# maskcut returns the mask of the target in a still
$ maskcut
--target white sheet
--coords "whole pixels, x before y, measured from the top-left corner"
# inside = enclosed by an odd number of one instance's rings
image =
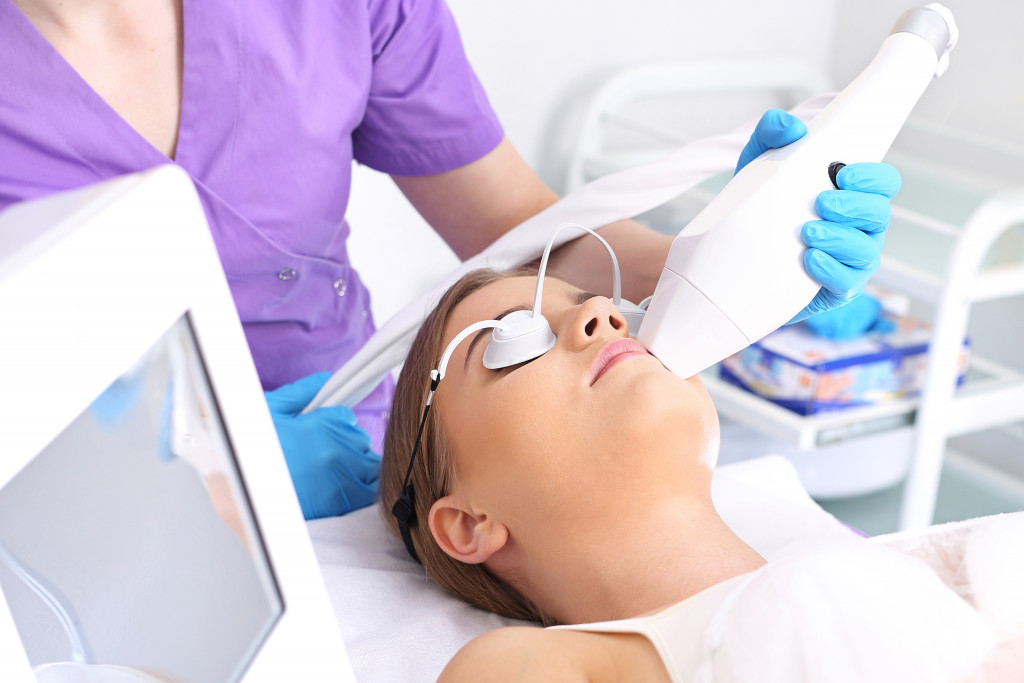
[[[375,506],[342,517],[322,519],[307,523],[332,603],[358,682],[367,683],[378,681],[390,683],[434,681],[450,658],[469,640],[488,630],[517,622],[470,607],[433,584],[409,556],[400,541],[389,534]],[[719,512],[736,533],[769,560],[779,556],[791,545],[799,542],[850,539],[858,535],[815,504],[801,486],[794,469],[783,457],[771,456],[720,467],[713,478],[712,493]]]

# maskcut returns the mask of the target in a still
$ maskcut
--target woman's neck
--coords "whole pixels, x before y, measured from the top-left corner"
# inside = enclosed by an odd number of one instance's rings
[[[20,8],[37,26],[41,23],[57,26],[66,29],[81,24],[83,19],[87,18],[91,20],[104,17],[111,13],[119,7],[121,0],[13,0],[14,4]]]
[[[582,623],[613,620],[641,616],[661,610],[716,584],[762,566],[766,561],[739,537],[720,519],[709,498],[705,501],[682,500],[656,505],[645,504],[636,516],[603,525],[600,532],[591,538],[580,536],[564,543],[559,552],[542,552],[539,557],[522,557],[529,577],[509,576],[512,581],[520,580],[528,597],[561,623]]]
[[[170,158],[175,158],[183,87],[183,19],[182,0],[13,0],[42,35],[104,101],[155,148]]]

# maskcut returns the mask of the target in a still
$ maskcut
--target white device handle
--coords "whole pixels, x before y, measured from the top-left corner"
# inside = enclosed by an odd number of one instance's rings
[[[926,88],[941,69],[940,60],[954,45],[957,33],[950,13],[942,6],[932,5],[908,11],[899,21],[867,68],[809,124],[807,134],[792,144],[764,153],[745,167],[676,238],[637,338],[674,373],[688,378],[753,343],[788,322],[814,298],[820,287],[807,273],[803,265],[804,244],[799,233],[804,223],[819,218],[813,209],[816,195],[831,187],[828,170],[831,162],[880,162]]]

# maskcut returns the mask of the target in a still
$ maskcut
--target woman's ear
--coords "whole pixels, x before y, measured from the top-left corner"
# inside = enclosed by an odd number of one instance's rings
[[[435,540],[445,553],[454,559],[467,564],[483,563],[504,546],[508,538],[508,529],[500,522],[484,513],[475,513],[464,503],[450,494],[434,502],[429,513],[428,525]]]

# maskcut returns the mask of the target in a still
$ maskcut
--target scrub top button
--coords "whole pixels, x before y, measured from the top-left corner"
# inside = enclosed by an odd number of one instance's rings
[[[296,274],[296,270],[290,268],[283,269],[277,274],[278,278],[284,281],[290,280],[294,278]]]
[[[343,278],[339,278],[333,283],[334,289],[339,296],[345,296],[347,289],[347,284]]]
[[[365,310],[363,310],[361,314],[362,318],[364,322],[368,319],[369,315],[369,311]]]

